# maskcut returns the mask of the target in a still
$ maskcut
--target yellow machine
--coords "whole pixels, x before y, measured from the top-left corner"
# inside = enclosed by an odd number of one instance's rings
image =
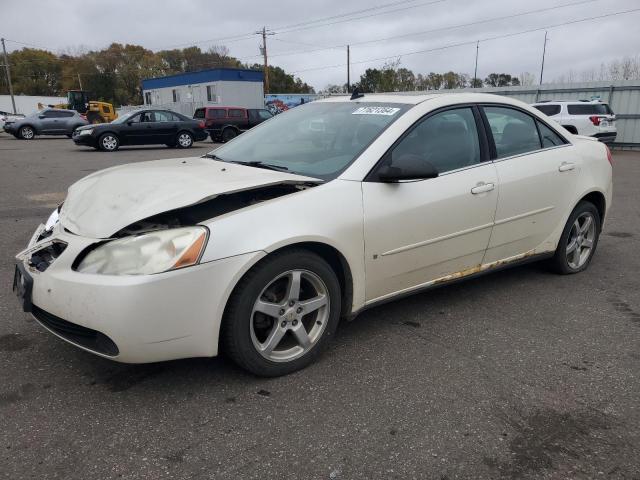
[[[49,105],[48,107],[75,110],[86,116],[87,120],[92,124],[107,123],[116,119],[117,115],[112,104],[105,102],[90,100],[91,96],[89,92],[81,90],[71,90],[67,92],[67,103],[63,104]],[[45,108],[44,104],[37,104],[40,109]]]

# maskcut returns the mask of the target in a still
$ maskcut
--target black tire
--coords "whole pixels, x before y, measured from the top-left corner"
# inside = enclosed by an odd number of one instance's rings
[[[34,128],[29,125],[25,125],[19,129],[18,136],[20,139],[27,140],[31,140],[35,137],[36,133]]]
[[[231,140],[236,137],[238,133],[237,132],[234,128],[228,127],[222,131],[222,140],[223,142],[227,142]]]
[[[191,148],[194,142],[194,137],[190,132],[184,131],[180,131],[176,136],[176,142],[175,146],[182,149]]]
[[[601,218],[598,210],[595,205],[587,201],[581,201],[574,209],[569,217],[561,236],[554,256],[550,261],[550,265],[555,272],[565,275],[578,273],[585,270],[589,265],[595,253],[601,230]],[[584,216],[590,216],[593,220],[595,230],[594,235],[588,256],[577,268],[569,264],[567,249],[568,250],[574,224],[578,218]]]
[[[291,373],[307,366],[317,358],[332,338],[339,322],[341,303],[341,288],[335,273],[326,261],[316,254],[303,249],[294,249],[274,254],[264,259],[251,269],[239,282],[228,302],[222,322],[220,339],[223,352],[229,356],[236,364],[258,376],[275,377]],[[276,278],[286,272],[297,269],[313,273],[321,279],[329,296],[328,306],[329,311],[325,326],[316,342],[302,356],[286,361],[271,361],[260,354],[255,346],[251,337],[253,305],[261,293]],[[281,320],[274,320],[276,324]],[[315,321],[312,316],[311,323]]]
[[[108,152],[116,151],[119,147],[119,138],[115,134],[111,133],[105,133],[100,136],[98,142],[98,147],[103,151],[110,151]]]

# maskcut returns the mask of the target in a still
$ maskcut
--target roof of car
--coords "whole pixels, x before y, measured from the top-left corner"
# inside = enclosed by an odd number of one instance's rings
[[[542,100],[532,104],[532,105],[567,104],[606,104],[608,103],[600,100]]]
[[[509,103],[520,104],[521,102],[513,98],[495,95],[496,94],[467,92],[461,93],[433,93],[425,94],[417,91],[415,94],[400,93],[366,94],[354,100],[350,100],[350,96],[347,95],[333,96],[317,101],[324,102],[363,102],[394,103],[416,105],[422,102],[438,98],[447,98],[453,103],[460,103],[464,102],[475,103]]]

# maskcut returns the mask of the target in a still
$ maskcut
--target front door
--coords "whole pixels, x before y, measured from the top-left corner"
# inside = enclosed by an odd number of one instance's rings
[[[558,229],[562,229],[569,213],[566,209],[572,204],[575,194],[580,163],[574,148],[549,127],[524,111],[506,106],[484,106],[484,110],[495,142],[496,158],[495,163],[500,184],[500,195],[493,232],[484,263],[490,263],[528,254],[555,250],[555,245],[550,237]]]
[[[363,190],[366,284],[367,302],[380,300],[395,293],[407,291],[440,279],[453,278],[471,273],[479,268],[490,238],[498,196],[498,182],[495,167],[488,159],[488,151],[478,110],[474,107],[461,107],[431,114],[414,126],[386,155],[378,167],[387,164],[427,161],[438,170],[440,176],[432,179],[394,183],[363,181]]]

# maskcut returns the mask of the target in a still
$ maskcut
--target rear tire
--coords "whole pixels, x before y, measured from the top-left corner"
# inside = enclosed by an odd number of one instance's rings
[[[119,140],[117,136],[113,134],[109,133],[104,133],[106,134],[101,135],[98,141],[98,145],[101,150],[110,152],[115,151],[119,148]]]
[[[186,131],[182,131],[177,134],[176,139],[176,147],[183,149],[189,148],[193,146],[194,139],[192,134]]]
[[[223,142],[227,142],[231,140],[237,136],[237,131],[233,128],[228,127],[223,130],[222,135],[222,140]]]
[[[561,236],[555,253],[550,263],[553,270],[560,274],[574,274],[586,270],[596,250],[601,230],[601,219],[597,208],[590,202],[582,201],[575,208],[569,217]]]
[[[35,136],[35,130],[30,126],[24,126],[20,128],[19,133],[18,135],[20,139],[27,140],[32,140]]]
[[[302,249],[298,249],[274,254],[266,258],[250,270],[237,285],[227,305],[221,328],[221,342],[224,352],[241,367],[259,376],[272,377],[284,375],[306,367],[317,358],[333,336],[339,322],[341,303],[341,288],[335,273],[325,260],[313,253]]]

